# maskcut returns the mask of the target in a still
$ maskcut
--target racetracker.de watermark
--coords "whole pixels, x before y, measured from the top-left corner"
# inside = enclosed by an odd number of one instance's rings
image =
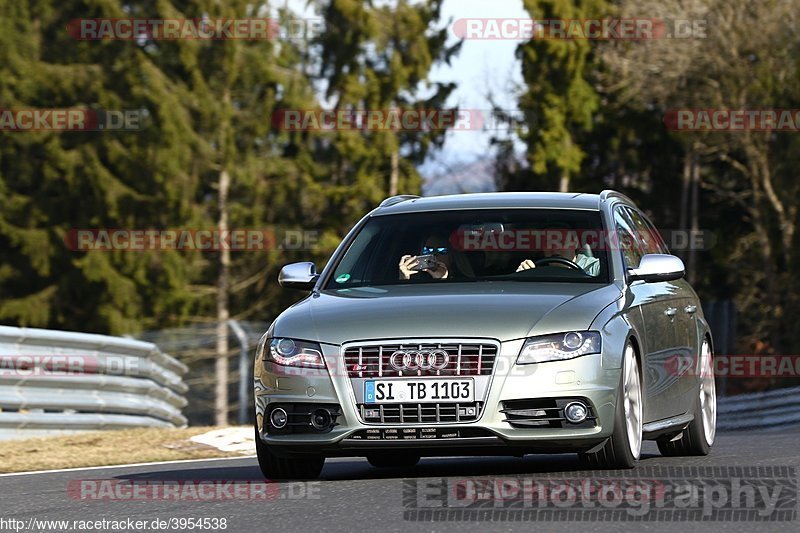
[[[709,370],[718,378],[741,378],[748,379],[795,378],[800,377],[800,356],[794,355],[749,354],[735,355],[713,354],[711,367],[702,367],[698,365],[695,357],[684,353],[676,353],[666,358],[664,365],[670,375],[677,376],[692,376],[697,375],[705,377]]]
[[[763,132],[771,131],[784,132],[795,132],[800,131],[800,109],[671,109],[664,114],[663,121],[667,128],[674,131],[700,131],[745,132],[750,131]]]
[[[543,252],[552,252],[557,250],[590,248],[594,252],[626,250],[640,246],[635,240],[646,244],[650,247],[655,243],[663,242],[673,251],[695,250],[699,251],[711,249],[717,242],[715,233],[709,230],[681,230],[669,229],[660,231],[652,230],[640,230],[630,234],[598,229],[562,228],[532,229],[524,228],[512,228],[499,225],[487,226],[483,228],[460,228],[449,235],[449,243],[456,250],[463,252],[483,251],[488,252],[518,252],[522,251]]]
[[[17,108],[15,109],[0,109],[0,131],[19,132],[46,131],[137,131],[143,129],[147,115],[143,110],[107,110],[68,108],[53,108],[49,109],[35,108]]]
[[[268,40],[312,39],[320,35],[325,28],[324,19],[306,18],[275,19],[265,18],[203,18],[177,18],[173,19],[153,18],[138,19],[130,18],[84,18],[71,20],[67,25],[67,32],[73,39],[90,41],[105,40],[132,40],[136,41],[163,40]]]
[[[70,481],[67,486],[67,494],[72,500],[117,502],[138,501],[231,501],[319,500],[321,496],[321,482],[301,482],[283,483],[261,480],[138,480],[112,479],[84,479]]]
[[[49,377],[77,377],[88,374],[125,375],[137,375],[144,371],[149,362],[135,356],[113,355],[98,356],[73,354],[0,354],[0,377],[10,378]]]
[[[535,128],[539,122],[538,114],[529,111],[517,109],[475,109],[383,108],[363,109],[342,108],[338,109],[287,109],[279,110],[272,114],[271,124],[278,131],[360,131],[394,131],[417,132],[440,131],[505,131],[513,127]]]
[[[783,466],[743,467],[640,467],[635,470],[617,472],[609,477],[587,476],[577,473],[560,476],[523,476],[404,480],[403,485],[403,516],[408,521],[739,521],[795,521],[797,511],[797,475],[795,467]]]
[[[276,227],[261,229],[249,229],[241,228],[225,230],[188,228],[168,229],[129,229],[119,228],[71,229],[64,238],[67,248],[73,251],[157,251],[175,250],[213,252],[224,250],[237,251],[292,250],[316,250],[319,238],[319,231]]]
[[[470,40],[512,40],[516,41],[537,40],[639,40],[707,38],[707,21],[703,19],[622,18],[573,19],[563,18],[537,19],[515,18],[461,18],[453,22],[451,30],[456,38]]]

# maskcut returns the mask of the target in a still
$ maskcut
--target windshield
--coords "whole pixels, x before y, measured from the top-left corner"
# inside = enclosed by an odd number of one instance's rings
[[[326,289],[406,284],[490,281],[608,283],[608,261],[600,212],[594,211],[550,209],[506,209],[502,210],[464,210],[410,213],[374,216],[365,223],[338,262],[327,284]]]

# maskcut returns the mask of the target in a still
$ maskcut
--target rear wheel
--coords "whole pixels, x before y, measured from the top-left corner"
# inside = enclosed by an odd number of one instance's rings
[[[299,458],[290,458],[278,456],[271,451],[270,446],[262,442],[257,429],[255,431],[255,443],[259,465],[263,475],[268,479],[278,480],[303,479],[314,479],[318,478],[324,465],[325,459],[323,456],[311,456]]]
[[[624,350],[622,373],[616,407],[613,434],[599,451],[591,453],[580,453],[579,458],[582,464],[589,467],[606,469],[619,468],[633,468],[640,457],[642,441],[642,397],[641,384],[638,361],[632,345],[629,341]]]
[[[367,456],[368,462],[373,466],[379,468],[407,468],[415,466],[420,461],[420,456],[411,454],[401,454],[397,455],[381,454],[372,454]]]
[[[713,370],[713,356],[709,341],[705,338],[700,351],[700,375],[699,394],[695,397],[694,419],[680,434],[675,440],[666,439],[657,441],[659,451],[665,456],[703,456],[708,455],[715,439],[716,425],[716,401],[715,380]]]

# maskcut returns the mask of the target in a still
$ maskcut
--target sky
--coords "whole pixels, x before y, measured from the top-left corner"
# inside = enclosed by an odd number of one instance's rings
[[[504,40],[465,40],[459,56],[449,65],[437,66],[431,74],[431,80],[441,82],[454,81],[458,86],[448,103],[463,109],[489,110],[488,94],[493,94],[495,100],[505,108],[516,109],[516,92],[522,81],[519,62],[515,59],[515,51],[520,41]],[[424,165],[421,170],[426,174],[444,168],[463,165],[483,158],[487,155],[490,134],[486,132],[449,132],[443,149]],[[445,0],[442,11],[443,20],[467,18],[529,18],[522,5],[522,0]],[[458,39],[453,35],[453,43]]]
[[[448,64],[434,66],[430,76],[431,82],[455,82],[457,87],[447,102],[447,106],[457,106],[461,109],[490,110],[489,95],[493,95],[494,101],[506,109],[516,109],[516,95],[522,82],[519,62],[514,55],[521,41],[509,40],[473,40],[465,39],[459,55]],[[447,134],[446,141],[442,149],[430,155],[427,160],[419,169],[422,175],[426,177],[458,172],[469,168],[472,163],[479,163],[490,154],[489,148],[490,132],[482,131],[452,131]],[[442,23],[448,25],[451,37],[450,44],[454,44],[458,39],[453,32],[451,23],[463,18],[530,18],[525,11],[521,0],[444,0],[441,13]],[[285,0],[286,4],[297,14],[311,18],[316,16],[306,0]],[[477,164],[476,168],[486,168],[481,164]],[[374,0],[390,2],[395,0]]]

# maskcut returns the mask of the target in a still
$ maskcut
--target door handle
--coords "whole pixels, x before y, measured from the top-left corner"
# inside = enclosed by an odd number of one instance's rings
[[[694,314],[697,310],[697,306],[695,305],[689,305],[685,307],[684,310],[687,314]]]
[[[677,314],[677,308],[673,307],[672,307],[665,309],[664,313],[666,316],[673,317]]]

